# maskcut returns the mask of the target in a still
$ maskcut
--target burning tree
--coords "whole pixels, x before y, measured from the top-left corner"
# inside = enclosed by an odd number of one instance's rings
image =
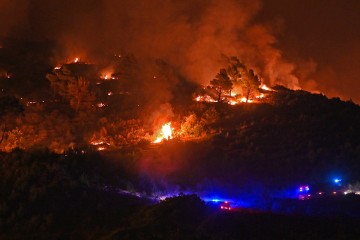
[[[220,71],[212,81],[210,81],[210,83],[213,89],[215,89],[218,95],[218,102],[221,101],[221,97],[224,92],[228,91],[231,96],[231,92],[233,85],[225,69],[220,69]]]
[[[261,83],[258,76],[256,75],[252,69],[248,70],[246,66],[240,62],[238,58],[234,56],[230,57],[231,58],[224,56],[225,60],[226,61],[228,65],[226,69],[226,73],[233,84],[235,86],[239,86],[242,90],[243,95],[246,99],[246,102],[248,102],[249,98],[254,97],[258,92]]]
[[[250,97],[252,97],[257,95],[259,91],[260,81],[257,75],[255,75],[253,70],[251,68],[247,73],[242,76],[241,80],[241,84],[244,90],[242,91],[245,92],[246,101],[248,101]]]

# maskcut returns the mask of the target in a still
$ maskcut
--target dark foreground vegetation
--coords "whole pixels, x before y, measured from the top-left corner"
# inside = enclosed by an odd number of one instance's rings
[[[157,203],[145,197],[136,197],[120,193],[109,186],[116,186],[131,191],[130,179],[144,189],[152,184],[140,177],[106,159],[97,153],[90,150],[74,150],[61,155],[45,151],[26,152],[16,151],[1,156],[0,180],[0,221],[0,239],[167,239],[260,239],[269,238],[292,239],[354,239],[360,234],[359,223],[359,216],[352,216],[343,212],[338,206],[348,206],[347,211],[359,211],[359,199],[346,198],[315,200],[310,202],[300,201],[280,201],[273,205],[274,210],[285,214],[276,214],[269,211],[257,212],[240,208],[224,212],[215,207],[205,204],[197,195],[182,195]],[[322,208],[323,214],[318,215],[311,212]]]

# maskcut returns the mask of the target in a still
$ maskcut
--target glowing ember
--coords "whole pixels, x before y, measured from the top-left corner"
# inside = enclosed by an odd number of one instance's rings
[[[110,146],[110,143],[107,142],[102,140],[92,140],[94,141],[90,141],[90,144],[94,146],[98,146],[97,147],[96,149],[99,151],[102,151],[107,149],[108,146]]]
[[[102,74],[102,76],[100,78],[104,80],[108,80],[112,79],[112,80],[116,79],[116,78],[112,76],[112,73],[108,73],[106,74]]]
[[[97,104],[97,107],[101,108],[106,106],[106,104],[105,104],[101,102]]]
[[[240,102],[245,103],[252,103],[253,101],[253,100],[245,98],[247,97],[242,97],[240,100]]]
[[[262,93],[259,95],[255,97],[258,99],[260,99],[265,97],[266,96]]]
[[[99,141],[94,141],[90,142],[90,144],[95,146],[100,145],[106,144],[109,145],[107,142],[101,140]]]
[[[227,102],[231,105],[235,105],[239,103],[238,102],[233,100],[229,100],[231,101]]]
[[[153,143],[159,143],[163,141],[164,140],[169,140],[173,138],[172,133],[171,123],[167,123],[162,126],[161,132],[157,138]]]
[[[57,66],[53,69],[57,70],[61,69],[61,66]]]
[[[274,91],[268,87],[264,84],[261,84],[259,88],[267,91]]]
[[[197,96],[195,99],[195,101],[202,102],[218,102],[211,97],[207,95],[203,95],[205,96]]]

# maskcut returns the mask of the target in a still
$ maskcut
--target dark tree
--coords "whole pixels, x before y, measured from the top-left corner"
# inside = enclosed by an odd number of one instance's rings
[[[246,97],[247,101],[257,93],[260,85],[260,81],[257,75],[256,76],[254,72],[252,69],[248,69],[244,64],[240,62],[238,58],[234,56],[230,57],[224,56],[223,57],[225,60],[227,66],[226,68],[226,72],[229,77],[230,80],[235,86],[239,86],[242,90],[244,97]]]
[[[210,83],[213,89],[215,89],[218,95],[218,102],[222,101],[221,100],[221,97],[224,92],[229,91],[230,95],[233,85],[233,83],[231,82],[226,70],[224,69],[220,69],[220,71],[216,76]]]

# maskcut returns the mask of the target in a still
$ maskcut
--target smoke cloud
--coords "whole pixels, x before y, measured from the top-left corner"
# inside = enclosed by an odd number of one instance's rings
[[[60,47],[57,51],[60,59],[69,58],[80,55],[82,59],[96,61],[107,54],[117,52],[132,52],[137,57],[146,61],[156,58],[164,60],[181,71],[184,76],[191,80],[199,83],[206,84],[213,78],[221,65],[220,60],[221,54],[238,56],[245,63],[254,69],[263,77],[263,81],[272,85],[281,84],[294,89],[299,86],[298,80],[294,73],[295,65],[282,58],[282,52],[275,47],[276,39],[269,28],[253,21],[254,17],[261,10],[262,4],[260,0],[228,0],[224,1],[206,0],[187,1],[159,0],[150,1],[136,0],[96,0],[57,0],[51,1],[1,0],[0,28],[5,35],[40,40],[55,40]]]

